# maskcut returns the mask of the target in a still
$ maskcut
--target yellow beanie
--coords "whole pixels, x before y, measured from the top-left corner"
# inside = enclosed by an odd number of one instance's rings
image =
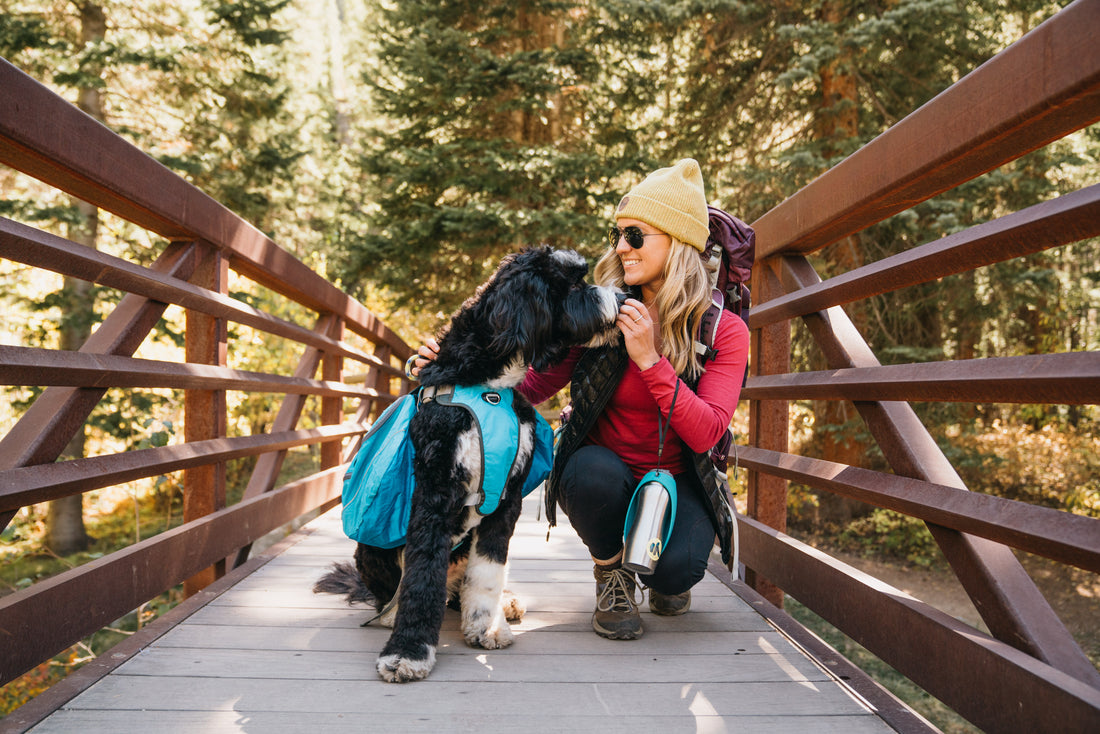
[[[673,167],[659,169],[653,172],[631,190],[620,202],[615,215],[616,219],[627,218],[636,219],[655,227],[702,252],[709,236],[708,211],[701,171],[697,161],[690,158],[679,160]]]

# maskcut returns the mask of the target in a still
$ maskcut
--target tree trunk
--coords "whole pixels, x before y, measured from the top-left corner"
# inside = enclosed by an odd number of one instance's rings
[[[815,132],[819,140],[826,141],[826,156],[835,155],[834,143],[858,136],[857,80],[849,67],[847,51],[828,62],[820,71],[821,106],[815,120]],[[846,401],[822,401],[814,403],[815,425],[826,427],[822,439],[824,460],[855,466],[863,466],[868,444],[858,439],[851,424],[860,420],[853,405]],[[870,507],[866,504],[827,492],[819,492],[818,521],[846,524],[851,518],[869,513]],[[859,235],[853,235],[834,244],[830,249],[838,274],[851,271],[865,264],[865,255]],[[837,2],[826,3],[822,11],[823,19],[835,25],[839,37],[839,24],[844,16],[844,8]],[[865,312],[857,305],[848,310],[853,323],[860,334],[866,334],[867,317]]]
[[[351,144],[351,125],[347,107],[347,86],[345,74],[345,53],[344,30],[346,17],[344,0],[331,0],[326,4],[329,51],[329,81],[334,102],[335,115],[334,120],[335,133],[338,144],[343,148]]]
[[[46,545],[57,555],[66,555],[88,549],[89,539],[84,524],[81,493],[49,502],[46,524]],[[90,336],[95,297],[91,283],[75,278],[65,277],[63,283],[63,300],[65,312],[61,316],[60,349],[70,351],[78,350]],[[96,249],[98,229],[98,208],[73,198],[72,203],[82,216],[82,224],[69,227],[69,240]],[[89,3],[80,6],[81,20],[81,37],[84,45],[104,39],[107,19],[101,6]],[[81,110],[100,121],[104,120],[101,93],[96,87],[83,87],[79,90],[77,103]],[[82,458],[85,452],[85,429],[81,426],[61,455],[65,458]]]

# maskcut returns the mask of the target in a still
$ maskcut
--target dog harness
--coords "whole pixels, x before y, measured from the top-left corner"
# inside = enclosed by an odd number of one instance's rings
[[[518,457],[519,421],[513,409],[514,391],[483,386],[430,386],[403,396],[383,413],[367,433],[344,478],[342,520],[345,533],[358,542],[380,548],[392,548],[404,544],[411,510],[411,501],[415,485],[413,474],[414,449],[408,434],[408,426],[420,405],[431,401],[464,409],[470,412],[482,462],[479,483],[468,502],[483,517],[497,509],[504,495],[508,478]],[[532,464],[521,493],[525,497],[547,477],[552,461],[553,432],[546,421],[536,413]]]

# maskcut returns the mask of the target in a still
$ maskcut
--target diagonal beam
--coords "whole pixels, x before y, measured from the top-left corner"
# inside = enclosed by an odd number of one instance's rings
[[[189,310],[247,325],[271,334],[336,352],[342,355],[383,369],[395,377],[403,375],[401,371],[381,362],[373,355],[247,305],[229,296],[156,272],[114,256],[75,244],[65,239],[0,217],[0,256],[30,266],[99,284],[156,301],[175,304]]]
[[[1007,546],[929,523],[929,529],[990,630],[999,639],[1071,675],[1100,688],[1100,675]],[[854,403],[895,473],[958,489],[968,489],[907,403],[858,401]],[[840,306],[803,318],[831,368],[879,367],[878,361]],[[788,292],[820,282],[819,277],[805,257],[783,257],[783,279]]]
[[[0,470],[54,462],[86,420],[107,390],[103,388],[48,387],[35,401],[16,424],[0,442]],[[78,351],[93,354],[132,355],[161,317],[168,304],[127,293],[114,310]],[[154,271],[182,279],[189,278],[196,265],[195,243],[176,242],[170,244],[151,267]],[[14,511],[0,513],[0,529],[5,528],[14,516]]]

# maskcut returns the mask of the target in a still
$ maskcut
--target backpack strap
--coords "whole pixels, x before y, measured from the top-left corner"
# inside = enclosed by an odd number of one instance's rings
[[[695,341],[694,346],[696,353],[700,355],[703,363],[716,358],[718,351],[713,347],[719,325],[724,309],[724,299],[720,290],[713,289],[711,302],[704,313],[700,322],[699,333],[699,339]]]

